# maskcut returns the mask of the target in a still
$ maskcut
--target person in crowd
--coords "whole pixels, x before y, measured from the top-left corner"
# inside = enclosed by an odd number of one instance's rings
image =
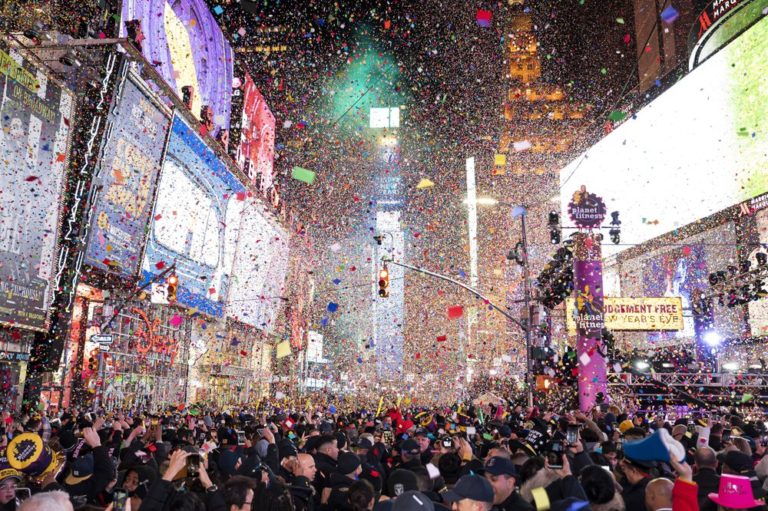
[[[452,490],[447,491],[443,495],[443,500],[451,505],[452,511],[489,511],[492,509],[495,496],[493,487],[487,479],[478,475],[466,475],[461,477]]]
[[[495,456],[487,460],[484,469],[484,474],[486,478],[490,483],[494,492],[494,498],[493,503],[496,508],[501,511],[510,511],[514,510],[525,511],[533,511],[533,506],[524,500],[517,491],[517,484],[518,474],[516,468],[510,459],[502,456]]]
[[[74,511],[73,506],[66,492],[57,490],[57,491],[39,493],[24,501],[18,509],[21,511]]]
[[[717,472],[718,462],[717,455],[711,447],[705,446],[697,449],[694,458],[694,465],[695,473],[692,480],[698,485],[698,498],[701,511],[716,511],[716,504],[707,496],[711,493],[716,493],[719,487],[719,483],[720,477]]]

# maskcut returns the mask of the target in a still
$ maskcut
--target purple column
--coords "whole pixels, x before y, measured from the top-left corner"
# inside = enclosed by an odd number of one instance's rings
[[[588,232],[579,232],[573,237],[574,291],[577,314],[576,320],[577,330],[578,385],[580,410],[587,412],[595,405],[597,393],[602,393],[607,397],[606,363],[601,353],[602,341],[602,330],[604,325],[603,312],[603,284],[601,251],[599,235]]]

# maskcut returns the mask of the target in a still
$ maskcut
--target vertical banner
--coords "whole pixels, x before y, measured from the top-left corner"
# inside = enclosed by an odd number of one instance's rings
[[[580,409],[587,412],[595,405],[597,393],[607,394],[606,363],[601,352],[601,340],[604,323],[603,310],[603,287],[601,249],[599,234],[579,232],[574,235],[574,261],[574,288],[577,314],[576,318],[577,334],[577,352],[579,372],[578,388]]]
[[[75,103],[73,95],[49,77],[33,62],[3,44],[0,48],[0,324],[41,331],[48,330],[51,303],[58,264],[55,258],[61,223],[61,205]]]

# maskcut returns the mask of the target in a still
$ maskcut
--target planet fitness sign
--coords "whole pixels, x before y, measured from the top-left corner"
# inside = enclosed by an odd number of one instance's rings
[[[579,229],[591,229],[600,226],[606,216],[607,210],[602,198],[594,194],[587,192],[585,186],[581,186],[580,190],[574,193],[572,199],[568,205],[569,218]]]

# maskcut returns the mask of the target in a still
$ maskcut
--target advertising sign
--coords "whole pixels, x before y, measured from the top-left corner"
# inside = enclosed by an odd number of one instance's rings
[[[625,122],[560,171],[562,186],[567,180],[599,189],[605,200],[618,205],[624,222],[621,228],[622,245],[603,245],[605,255],[620,252],[768,192],[768,178],[765,156],[768,152],[768,138],[759,134],[768,132],[768,89],[764,85],[768,70],[768,17],[764,17],[743,34],[704,62],[635,114],[630,122]],[[561,193],[561,212],[565,218],[571,196]],[[637,296],[659,296],[640,291]]]
[[[178,279],[177,303],[215,317],[223,317],[224,303],[230,284],[238,227],[247,197],[246,189],[230,172],[194,130],[176,114],[173,119],[171,132],[160,178],[149,238],[142,267],[144,283],[175,261]]]
[[[233,77],[233,54],[232,49],[205,0],[124,0],[122,4],[120,37],[126,37],[128,33],[127,22],[139,21],[144,38],[141,42],[141,50],[147,61],[152,63],[154,68],[177,93],[181,97],[189,90],[192,114],[199,116],[203,106],[208,106],[213,115],[214,128],[211,133],[214,137],[221,129],[229,128]]]
[[[53,295],[52,282],[57,270],[54,257],[61,219],[60,202],[63,191],[74,105],[73,96],[48,77],[30,61],[19,54],[0,45],[0,205],[0,323],[41,331],[48,328],[49,308]]]
[[[604,297],[604,322],[607,329],[615,331],[648,331],[671,330],[682,330],[684,327],[682,301],[682,297],[646,297],[640,298]],[[569,334],[576,334],[576,310],[574,298],[566,298],[567,311],[566,318]]]
[[[606,207],[602,199],[596,195],[586,191],[586,187],[582,186],[579,191],[574,193],[568,207],[569,219],[579,228],[589,229],[599,227],[606,215]]]
[[[246,208],[238,229],[238,240],[233,270],[236,277],[232,279],[227,306],[227,316],[266,332],[271,332],[282,300],[289,250],[285,233],[266,218],[261,207],[255,198],[247,198]]]
[[[152,210],[152,201],[169,127],[169,118],[147,93],[139,78],[129,73],[118,90],[117,97],[109,117],[110,126],[103,144],[103,153],[95,182],[101,189],[95,207],[89,240],[85,258],[87,264],[128,277],[136,275],[139,265],[145,237],[145,228]]]
[[[265,191],[273,184],[274,149],[275,135],[275,119],[262,95],[249,75],[246,72],[244,86],[244,98],[241,125],[241,139],[236,155],[236,162],[247,174],[253,181],[260,180],[260,190]]]
[[[576,309],[577,352],[579,372],[578,383],[580,410],[585,411],[590,410],[597,400],[597,393],[605,394],[607,390],[606,363],[601,351],[602,341],[602,330],[604,326],[604,304],[600,234],[578,232],[573,239],[574,260],[573,258],[574,290]]]

